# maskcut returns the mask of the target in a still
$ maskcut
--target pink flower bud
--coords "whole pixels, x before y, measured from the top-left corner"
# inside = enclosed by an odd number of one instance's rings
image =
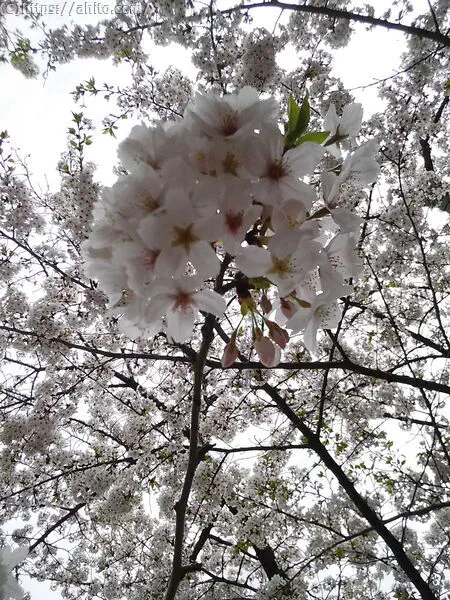
[[[266,322],[268,326],[269,330],[269,335],[272,340],[279,346],[284,349],[289,340],[289,334],[275,322],[267,320]]]
[[[290,319],[297,311],[298,310],[296,305],[291,301],[286,298],[280,298],[280,306],[282,314],[288,319]]]
[[[264,314],[267,314],[271,312],[272,308],[272,304],[266,294],[263,294],[260,303],[263,310]]]
[[[257,328],[254,333],[255,333],[255,337],[254,346],[262,364],[269,368],[275,367],[280,362],[281,356],[281,351],[279,347],[273,344],[269,338],[262,335],[262,332]]]
[[[226,346],[221,360],[221,364],[224,369],[231,366],[235,361],[238,357],[238,350],[236,346],[236,332],[233,333],[229,342]]]

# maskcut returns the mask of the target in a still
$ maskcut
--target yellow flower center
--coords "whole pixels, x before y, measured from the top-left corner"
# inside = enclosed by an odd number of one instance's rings
[[[184,227],[180,227],[174,226],[174,239],[171,246],[175,247],[182,246],[185,250],[187,254],[190,251],[191,245],[200,240],[199,238],[192,233],[193,224],[188,225],[190,226]]]
[[[272,268],[267,273],[272,273],[277,275],[282,278],[291,273],[292,270],[289,257],[285,257],[284,259],[277,258],[276,256],[272,256]]]

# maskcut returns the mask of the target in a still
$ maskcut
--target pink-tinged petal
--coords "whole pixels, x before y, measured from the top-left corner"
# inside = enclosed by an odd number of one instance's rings
[[[344,107],[343,113],[340,121],[339,128],[340,133],[344,135],[357,136],[361,127],[363,115],[363,111],[362,104],[358,103],[352,103]]]
[[[146,320],[150,323],[158,321],[166,313],[169,308],[170,304],[168,297],[165,295],[157,295],[152,298],[146,308],[145,313]]]
[[[288,230],[290,226],[290,223],[287,215],[281,207],[274,207],[272,214],[271,220],[271,224],[272,228],[276,233],[283,231]]]
[[[341,208],[337,208],[330,211],[333,221],[340,227],[341,233],[345,233],[358,232],[359,228],[363,221],[360,217],[356,215],[347,209]]]
[[[280,309],[282,313],[287,319],[291,319],[295,315],[299,309],[298,304],[294,301],[287,298],[280,297]]]
[[[280,362],[281,356],[281,352],[278,346],[275,346],[268,337],[259,334],[256,338],[254,344],[255,350],[259,357],[262,364],[267,367],[271,368],[275,366]]]
[[[317,332],[319,324],[317,319],[313,316],[306,326],[303,336],[304,346],[312,353],[316,352],[317,347]]]
[[[184,190],[178,187],[179,188],[169,189],[166,195],[164,206],[171,217],[176,223],[184,222],[189,223],[194,222],[195,218],[193,207],[188,196]]]
[[[242,242],[244,238],[244,235],[237,237],[227,232],[225,232],[222,237],[222,241],[224,249],[229,255],[234,256],[240,251]]]
[[[235,260],[237,267],[248,277],[256,277],[264,275],[272,266],[272,261],[270,253],[265,249],[254,246],[249,246],[242,249]]]
[[[247,209],[247,210],[244,214],[244,218],[243,225],[245,232],[260,218],[263,208],[262,206],[253,205]]]
[[[287,151],[283,159],[292,171],[294,173],[299,177],[313,173],[315,168],[323,156],[325,152],[324,148],[317,144],[310,142],[306,142],[297,147]]]
[[[269,314],[272,310],[272,304],[266,294],[263,294],[261,299],[260,304],[263,310],[264,314]]]
[[[185,342],[189,338],[191,337],[196,315],[196,312],[190,307],[185,307],[181,309],[170,310],[167,314],[167,331],[168,337],[179,343]]]
[[[210,242],[214,242],[221,239],[223,231],[223,220],[219,215],[215,214],[199,220],[195,225],[194,230],[195,234],[203,240]]]
[[[235,362],[238,357],[238,350],[235,343],[235,339],[232,338],[230,341],[225,347],[223,355],[221,361],[222,366],[224,369],[229,367]]]
[[[283,197],[283,201],[294,199],[300,202],[309,210],[312,208],[313,203],[317,201],[317,196],[315,190],[310,186],[299,180],[295,173],[287,176],[280,180],[279,185]]]
[[[156,277],[167,277],[168,275],[177,276],[183,274],[186,266],[186,255],[180,247],[169,247],[161,251],[156,260],[154,267],[154,272]]]
[[[341,318],[342,312],[340,307],[335,303],[331,304],[323,305],[319,306],[316,311],[319,322],[322,329],[331,329],[337,326]]]
[[[337,175],[331,172],[325,172],[321,174],[322,190],[322,195],[325,203],[327,207],[331,209],[336,207],[337,198],[339,190],[339,185],[340,181]]]
[[[323,131],[329,131],[331,136],[335,134],[337,126],[339,125],[339,117],[337,116],[336,109],[334,104],[330,104],[329,108],[325,117],[323,124]]]
[[[165,215],[157,215],[153,216],[150,216],[142,220],[138,227],[137,232],[142,242],[150,248],[162,248],[167,246],[170,244],[172,237],[172,232],[173,224],[169,221]]]
[[[266,321],[269,331],[269,336],[280,348],[284,349],[289,341],[289,334],[282,328],[276,323],[272,321]]]
[[[214,277],[219,273],[220,267],[220,261],[212,247],[206,241],[200,241],[192,245],[188,258],[195,268],[198,274],[205,278]]]
[[[292,254],[296,251],[299,245],[299,237],[297,231],[290,230],[275,234],[270,240],[268,244],[268,248],[271,254],[276,256],[278,258],[282,258]]]
[[[298,309],[293,316],[287,321],[286,326],[294,332],[296,333],[302,330],[307,326],[313,315],[313,311],[309,308],[304,308],[298,305]]]
[[[224,298],[220,295],[212,290],[206,289],[198,292],[195,296],[195,302],[199,309],[205,312],[207,312],[219,317],[223,315],[226,309],[226,302]]]

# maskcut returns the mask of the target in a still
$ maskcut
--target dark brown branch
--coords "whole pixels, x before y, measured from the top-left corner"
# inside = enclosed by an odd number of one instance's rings
[[[85,506],[86,503],[83,502],[78,504],[69,510],[64,516],[59,519],[50,527],[45,531],[43,535],[38,538],[29,548],[30,553],[41,543],[54,531],[66,521],[76,514],[81,508]]]
[[[363,517],[368,521],[371,526],[380,536],[393,553],[399,565],[405,574],[420,594],[423,600],[437,600],[437,598],[409,558],[402,545],[384,524],[382,520],[369,505],[356,489],[353,483],[334,459],[322,443],[320,439],[288,405],[283,397],[267,382],[262,388],[276,404],[289,420],[307,439],[312,450],[317,454],[324,464],[333,474]]]
[[[374,26],[378,26],[390,29],[397,30],[409,35],[413,35],[424,38],[430,39],[445,46],[450,46],[450,38],[447,36],[437,31],[432,31],[411,25],[405,25],[366,15],[358,14],[352,12],[320,6],[314,6],[302,4],[295,5],[275,0],[271,0],[240,5],[220,12],[224,14],[264,7],[273,7],[281,9],[327,16],[333,19],[341,19],[359,22]]]
[[[196,470],[201,459],[198,443],[203,376],[206,359],[209,349],[214,338],[214,327],[215,317],[209,314],[202,329],[202,343],[194,367],[194,384],[190,428],[190,439],[188,463],[180,496],[174,507],[176,513],[174,551],[171,574],[165,596],[165,600],[171,600],[175,598],[178,587],[186,572],[186,567],[183,567],[182,560],[186,514],[188,502]]]
[[[32,331],[24,330],[18,328],[5,325],[0,325],[0,330],[6,331],[17,334],[36,338],[39,341],[43,341],[48,344],[60,344],[68,348],[74,349],[90,353],[91,354],[120,359],[144,359],[159,360],[172,362],[191,363],[191,359],[180,355],[162,355],[151,353],[144,353],[123,351],[121,352],[106,351],[91,345],[83,345],[68,341],[61,338],[45,338]]]
[[[419,140],[421,148],[421,152],[424,162],[424,166],[426,171],[435,171],[434,166],[431,154],[431,147],[429,143],[430,136],[428,134],[426,137]],[[445,96],[438,109],[433,119],[433,123],[438,123],[443,113],[443,112],[449,101],[449,96]]]
[[[446,429],[450,427],[449,425],[434,423],[430,421],[421,420],[403,416],[398,416],[387,413],[383,413],[383,417],[402,421],[408,423],[427,426],[432,427],[438,427],[444,429]]]
[[[276,575],[279,575],[285,579],[287,579],[287,575],[279,566],[276,560],[274,552],[270,545],[267,545],[263,548],[253,545],[256,555],[264,570],[268,578],[271,579]]]
[[[260,446],[254,446],[234,448],[222,448],[212,447],[208,452],[217,452],[226,454],[235,453],[246,452],[269,451],[282,451],[296,449],[305,449],[309,448],[309,444],[282,444],[284,445]]]
[[[436,382],[412,377],[404,375],[400,375],[372,368],[362,366],[348,359],[330,362],[322,361],[280,363],[271,369],[292,370],[314,370],[341,369],[361,374],[374,379],[384,380],[393,383],[398,383],[411,386],[417,388],[440,392],[450,395],[450,386]],[[266,367],[261,363],[254,361],[250,361],[243,363],[236,362],[228,369],[245,370],[266,370]],[[218,368],[222,369],[221,363],[213,360],[208,360],[207,365],[212,368]]]

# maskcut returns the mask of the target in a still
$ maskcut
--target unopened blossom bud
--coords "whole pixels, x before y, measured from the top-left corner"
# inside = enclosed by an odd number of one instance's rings
[[[289,334],[275,322],[267,320],[266,323],[268,325],[269,333],[270,338],[281,348],[284,349],[289,340]]]
[[[270,339],[262,334],[261,330],[257,328],[254,332],[255,339],[254,346],[262,364],[269,368],[275,367],[279,364],[281,357],[281,351],[279,347],[272,343]]]
[[[289,319],[290,318],[297,312],[297,306],[291,301],[286,298],[281,297],[280,300],[280,305],[281,311],[284,316]]]
[[[267,314],[271,312],[272,308],[272,304],[266,294],[263,294],[260,303],[264,313]]]
[[[230,367],[235,361],[238,357],[238,350],[236,344],[236,330],[232,335],[229,341],[224,350],[221,362],[223,369]]]
[[[240,297],[239,300],[241,307],[241,315],[246,316],[249,312],[253,313],[256,309],[256,304],[252,297],[248,297],[241,299]]]

